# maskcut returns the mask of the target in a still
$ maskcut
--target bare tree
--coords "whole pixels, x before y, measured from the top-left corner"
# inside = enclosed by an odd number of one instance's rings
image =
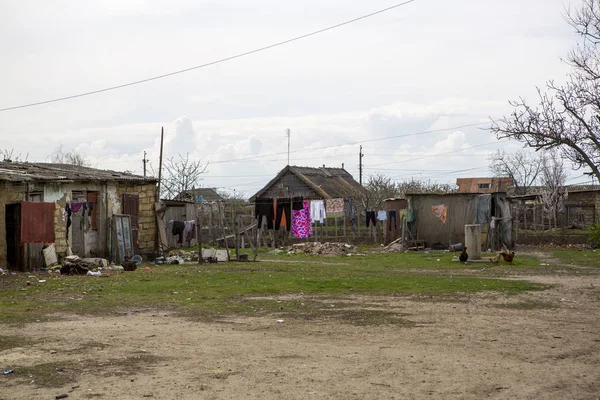
[[[540,194],[541,201],[544,211],[548,218],[550,226],[557,227],[557,223],[558,215],[564,207],[564,202],[568,194],[565,184],[567,176],[564,167],[564,160],[555,152],[549,152],[543,159],[543,164],[541,174],[541,180],[542,188]]]
[[[492,122],[491,130],[500,138],[510,138],[518,140],[537,150],[558,149],[562,156],[573,162],[575,168],[588,167],[600,182],[600,52],[598,48],[600,41],[600,0],[584,0],[581,9],[567,12],[567,21],[581,37],[582,42],[570,52],[567,61],[573,68],[565,85],[557,85],[551,80],[547,82],[545,92],[538,88],[538,106],[530,106],[523,98],[510,103],[515,108],[511,115]]]
[[[1,158],[3,162],[26,162],[28,158],[29,154],[29,153],[26,154],[24,158],[23,158],[21,154],[15,154],[15,150],[13,149],[0,149],[0,158]]]
[[[363,206],[367,209],[376,209],[380,210],[384,209],[385,199],[392,198],[398,196],[398,188],[395,182],[391,178],[381,174],[370,175],[364,187],[364,191],[362,194],[362,200]]]
[[[454,184],[438,183],[434,182],[422,180],[411,179],[402,182],[398,184],[398,194],[402,197],[409,193],[436,194],[444,194],[457,192],[458,187]]]
[[[68,164],[72,165],[89,167],[92,164],[87,160],[80,154],[74,150],[68,151],[64,151],[64,147],[61,143],[56,149],[50,156],[51,162],[59,164]]]
[[[191,159],[188,152],[184,157],[180,153],[177,160],[173,157],[165,160],[163,167],[160,185],[161,185],[161,198],[173,199],[184,191],[190,190],[200,186],[202,179],[201,175],[207,171],[208,164],[200,161]],[[152,175],[157,176],[156,171],[150,166]]]
[[[542,169],[544,158],[541,154],[534,154],[524,151],[518,151],[512,154],[508,154],[503,150],[498,150],[489,157],[490,163],[490,171],[497,177],[508,177],[512,178],[514,187],[517,194],[525,194],[528,188],[534,185]]]

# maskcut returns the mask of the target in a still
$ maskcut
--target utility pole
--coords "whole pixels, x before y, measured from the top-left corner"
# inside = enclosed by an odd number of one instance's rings
[[[362,187],[362,159],[364,156],[364,154],[362,152],[362,145],[360,146],[359,155],[359,183]]]
[[[145,150],[144,152],[144,156],[142,162],[143,160],[143,174],[145,178],[146,176],[146,164],[148,160],[146,158],[146,154],[147,154]]]
[[[288,153],[287,164],[289,167],[290,163],[290,140],[291,134],[290,129],[287,129],[288,148]]]
[[[161,141],[160,148],[159,169],[158,183],[157,196],[157,201],[160,200],[160,193],[161,185],[162,171],[163,151],[164,128],[165,127],[161,127]]]

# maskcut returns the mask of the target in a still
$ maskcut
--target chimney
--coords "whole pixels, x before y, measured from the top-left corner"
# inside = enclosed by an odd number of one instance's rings
[[[344,163],[342,163],[342,169],[344,169]]]

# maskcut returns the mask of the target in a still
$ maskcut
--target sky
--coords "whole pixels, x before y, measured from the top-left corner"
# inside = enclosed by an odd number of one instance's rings
[[[551,78],[561,83],[570,69],[562,60],[579,39],[564,20],[565,8],[580,6],[580,0],[525,0],[479,1],[417,0],[393,10],[307,38],[236,59],[170,77],[99,94],[0,113],[0,148],[11,149],[33,161],[49,161],[49,155],[61,145],[63,149],[80,153],[96,168],[143,173],[144,151],[153,168],[158,166],[161,128],[165,127],[165,158],[186,156],[209,164],[201,185],[251,196],[287,165],[287,128],[290,132],[290,165],[342,167],[359,180],[359,146],[363,146],[363,180],[379,172],[398,180],[413,178],[453,184],[458,177],[490,176],[488,155],[500,148],[509,153],[522,149],[520,142],[499,141],[487,129],[489,121],[511,113],[510,101],[520,97],[536,102],[536,88]],[[0,1],[0,46],[3,60],[0,64],[0,109],[102,89],[196,66],[243,53],[321,29],[398,4],[399,0],[344,1],[340,0],[305,0],[300,2],[224,0],[108,0],[4,1]],[[569,171],[569,183],[589,182],[580,171]]]

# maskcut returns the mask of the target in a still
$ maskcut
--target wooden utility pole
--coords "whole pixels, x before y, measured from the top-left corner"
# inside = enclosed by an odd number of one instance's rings
[[[163,150],[164,131],[164,127],[161,127],[161,140],[160,149],[159,168],[158,185],[157,196],[156,194],[157,200],[160,200],[161,178],[162,176],[162,170]]]
[[[360,146],[359,155],[359,183],[362,187],[362,159],[364,156],[364,154],[362,152],[362,145]]]

